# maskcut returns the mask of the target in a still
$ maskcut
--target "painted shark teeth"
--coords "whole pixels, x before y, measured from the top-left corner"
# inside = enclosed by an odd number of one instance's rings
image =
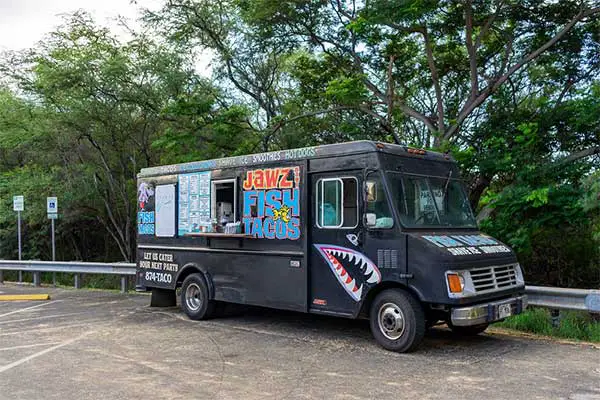
[[[322,245],[315,244],[314,246],[318,249],[327,262],[339,283],[350,296],[358,303],[362,296],[363,284],[359,285],[356,281],[348,272],[345,267],[341,264],[339,260],[347,260],[360,268],[360,272],[365,276],[367,283],[373,284],[381,281],[381,275],[379,270],[375,264],[364,255],[354,250],[338,246]]]

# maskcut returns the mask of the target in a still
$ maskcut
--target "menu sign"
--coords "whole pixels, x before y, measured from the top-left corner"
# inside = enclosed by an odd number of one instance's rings
[[[210,171],[195,173],[179,175],[179,202],[178,233],[180,236],[191,232],[200,232],[202,223],[206,224],[210,222],[211,205],[210,196]]]

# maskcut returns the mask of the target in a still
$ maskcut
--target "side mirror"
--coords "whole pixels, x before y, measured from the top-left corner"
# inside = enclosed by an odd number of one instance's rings
[[[374,181],[366,181],[365,184],[365,189],[367,200],[367,202],[373,202],[377,201],[377,191],[376,182]]]
[[[364,220],[366,227],[367,227],[371,228],[376,226],[376,214],[374,213],[367,213],[365,214],[364,215]]]

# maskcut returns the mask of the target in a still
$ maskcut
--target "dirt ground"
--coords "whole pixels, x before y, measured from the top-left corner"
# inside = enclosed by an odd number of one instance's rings
[[[474,338],[457,339],[444,329],[431,329],[419,351],[411,354],[398,354],[385,351],[376,345],[365,322],[253,308],[244,314],[206,321],[191,321],[176,308],[160,309],[148,307],[149,296],[137,294],[124,295],[115,292],[24,287],[0,284],[2,293],[51,293],[51,301],[0,302],[0,399],[142,399],[430,399],[547,399],[600,400],[600,350],[592,346],[568,344],[488,333]]]

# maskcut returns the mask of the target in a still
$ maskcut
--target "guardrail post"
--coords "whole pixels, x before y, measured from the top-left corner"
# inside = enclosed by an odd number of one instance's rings
[[[121,293],[127,293],[128,289],[128,278],[126,275],[122,275],[124,276],[121,276]]]
[[[0,284],[3,284],[4,280],[4,278],[3,271],[0,271]]]
[[[80,289],[81,287],[81,279],[82,277],[80,273],[76,273],[74,277],[74,286],[76,289]]]
[[[33,272],[33,280],[34,286],[38,287],[41,286],[41,273],[39,272]]]
[[[553,328],[558,328],[560,324],[560,310],[558,309],[551,309],[551,323]]]
[[[18,271],[18,283],[22,283],[23,282],[23,278],[22,271]]]

